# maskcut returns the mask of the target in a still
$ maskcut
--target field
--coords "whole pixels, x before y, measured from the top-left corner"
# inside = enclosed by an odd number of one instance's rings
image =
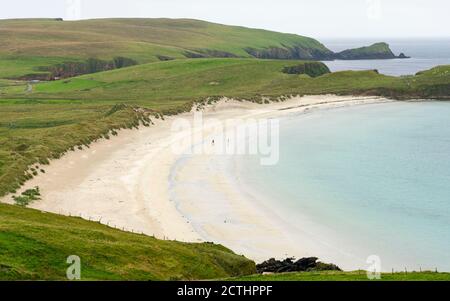
[[[163,59],[177,59],[193,57],[252,57],[245,49],[255,49],[259,50],[271,48],[287,49],[300,46],[306,59],[313,54],[327,54],[331,52],[320,43],[312,38],[263,30],[217,24],[197,20],[179,19],[114,19],[71,21],[64,22],[52,19],[24,19],[22,20],[4,20],[0,21],[0,78],[12,78],[39,73],[38,67],[54,65],[60,63],[85,60],[91,58],[109,60],[120,56],[135,60],[140,64],[159,61]]]
[[[231,251],[222,246],[205,243],[201,244],[192,244],[158,240],[151,237],[119,231],[100,224],[83,220],[79,218],[61,216],[13,206],[0,204],[0,280],[66,280],[66,269],[70,266],[66,262],[67,256],[76,255],[81,258],[81,276],[83,280],[187,280],[220,278],[255,273],[255,264],[244,257],[236,255]]]
[[[9,205],[0,205],[0,280],[66,280],[66,269],[70,266],[66,262],[67,256],[76,255],[81,258],[81,280],[178,280],[221,279],[236,281],[368,281],[365,271],[342,272],[330,271],[289,273],[268,275],[255,275],[255,263],[243,257],[236,255],[224,247],[207,243],[197,244],[158,240],[148,236],[124,232],[93,222],[86,221],[75,217],[67,217]],[[400,272],[382,274],[381,281],[450,281],[450,273],[430,272]]]

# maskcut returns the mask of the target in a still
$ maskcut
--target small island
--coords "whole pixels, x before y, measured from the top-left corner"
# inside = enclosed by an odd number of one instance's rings
[[[378,59],[393,59],[398,58],[403,59],[410,58],[403,53],[398,56],[394,54],[387,43],[381,42],[369,46],[353,49],[345,50],[341,52],[335,54],[335,59],[346,60],[357,60]]]

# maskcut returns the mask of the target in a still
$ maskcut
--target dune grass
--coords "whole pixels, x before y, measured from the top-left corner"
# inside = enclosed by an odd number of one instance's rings
[[[152,237],[119,231],[97,223],[86,221],[80,218],[66,217],[11,205],[0,204],[0,280],[66,280],[66,270],[69,266],[66,262],[67,257],[71,255],[79,256],[81,260],[81,280],[184,280],[221,278],[255,273],[255,263],[242,256],[238,256],[223,246],[206,243],[197,244],[158,240]]]
[[[59,158],[67,151],[76,148],[86,147],[92,142],[103,137],[108,137],[113,129],[136,127],[147,118],[130,107],[122,108],[109,115],[112,104],[86,103],[71,101],[60,101],[44,102],[25,100],[0,100],[0,196],[8,192],[13,192],[27,180],[34,176],[29,167],[33,167],[38,170],[44,169],[49,159]]]

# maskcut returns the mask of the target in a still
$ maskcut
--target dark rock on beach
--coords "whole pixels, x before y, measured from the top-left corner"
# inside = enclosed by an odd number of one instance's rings
[[[292,66],[288,66],[283,68],[282,72],[288,74],[306,74],[310,76],[311,77],[317,77],[331,72],[330,71],[329,69],[326,65],[321,62],[305,62],[305,63]]]
[[[294,258],[288,258],[282,261],[272,258],[260,264],[256,265],[257,272],[261,274],[264,273],[280,273],[291,272],[314,271],[320,271],[331,270],[342,271],[339,267],[333,264],[328,264],[317,261],[319,259],[315,257],[310,257],[306,258],[302,258],[296,261]]]

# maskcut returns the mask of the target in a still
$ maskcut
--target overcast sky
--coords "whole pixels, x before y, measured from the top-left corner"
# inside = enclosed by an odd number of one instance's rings
[[[206,20],[219,23],[245,26],[299,34],[319,38],[363,37],[367,38],[382,37],[450,37],[450,0],[285,0],[128,0],[2,0],[0,11],[0,18],[61,17],[68,19],[81,19],[115,17],[149,17],[192,18]]]

